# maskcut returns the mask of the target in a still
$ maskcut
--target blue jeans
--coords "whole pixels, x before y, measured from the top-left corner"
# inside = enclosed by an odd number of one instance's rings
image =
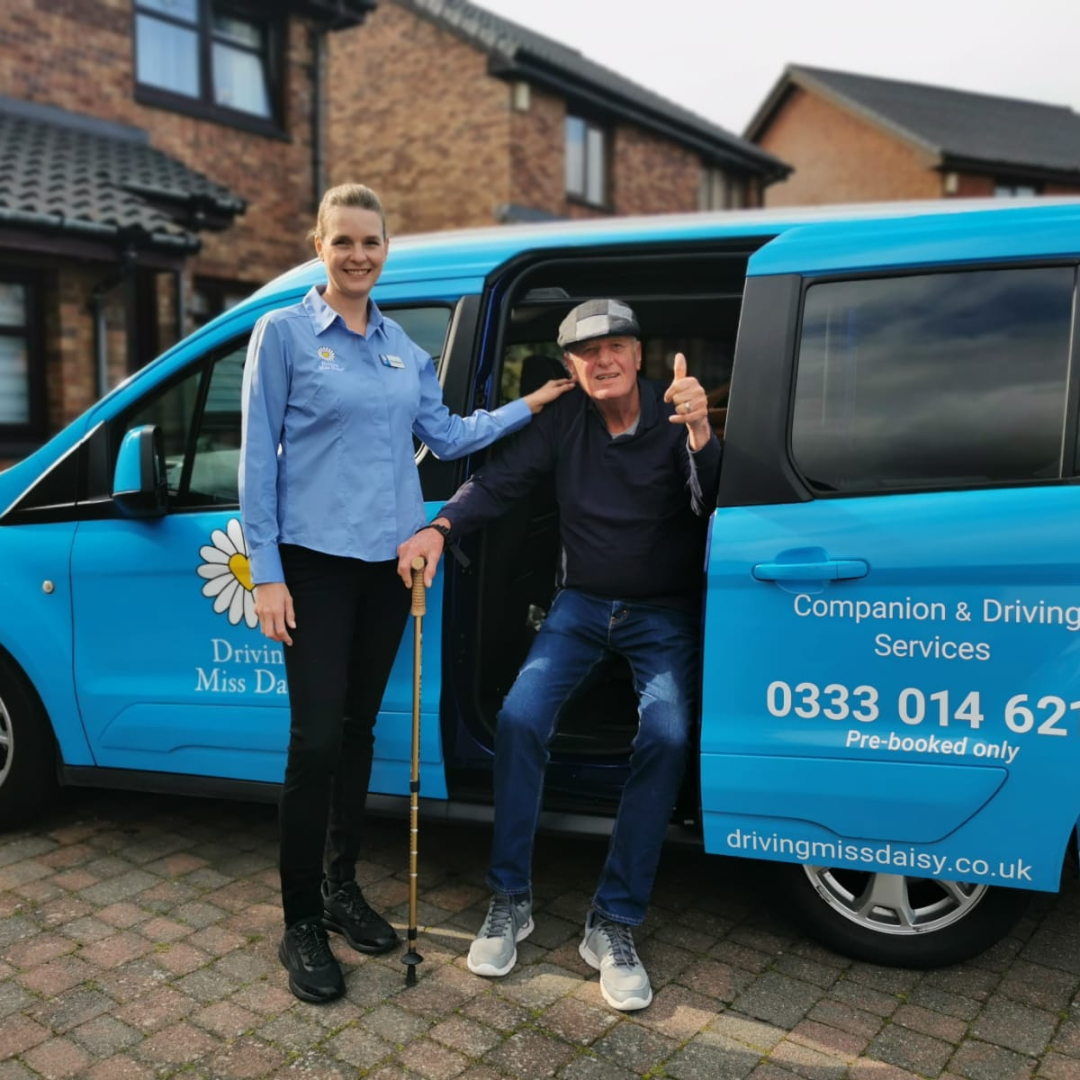
[[[697,683],[700,629],[696,615],[635,601],[606,600],[566,588],[559,593],[497,717],[495,760],[495,825],[487,884],[497,893],[518,896],[531,891],[531,861],[550,743],[563,708],[604,661],[614,653],[628,660],[639,702],[639,727],[632,744],[629,776],[624,786],[603,871],[592,904],[600,915],[617,922],[638,926],[644,919],[666,831],[684,773]]]

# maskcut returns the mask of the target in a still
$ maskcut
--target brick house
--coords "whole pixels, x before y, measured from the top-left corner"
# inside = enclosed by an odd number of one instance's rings
[[[24,455],[90,405],[99,395],[188,331],[306,255],[315,191],[325,182],[316,115],[318,56],[330,31],[361,23],[375,0],[239,0],[220,7],[213,0],[8,0],[0,27],[0,349],[0,465]]]
[[[790,171],[772,155],[553,40],[497,16],[465,0],[382,0],[362,28],[336,36],[330,53],[329,154],[332,181],[361,176],[384,195],[392,231],[407,232],[554,218],[689,211],[761,205],[763,187]]]
[[[974,196],[1062,195],[1080,193],[1080,115],[1066,107],[802,66],[789,66],[748,125],[744,137],[795,166],[790,178],[769,188],[765,202],[770,206]]]
[[[561,217],[760,204],[762,187],[788,171],[775,157],[559,44],[456,0],[8,0],[0,27],[0,409],[0,467],[28,453],[115,384],[190,330],[312,252],[306,238],[318,195],[329,183],[362,179],[384,195],[392,232]]]

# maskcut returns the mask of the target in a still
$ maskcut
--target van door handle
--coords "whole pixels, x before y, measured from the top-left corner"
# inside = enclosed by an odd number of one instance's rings
[[[752,570],[753,577],[758,580],[767,581],[811,581],[861,578],[868,574],[868,564],[863,560],[841,559],[794,563],[765,563],[755,565]]]

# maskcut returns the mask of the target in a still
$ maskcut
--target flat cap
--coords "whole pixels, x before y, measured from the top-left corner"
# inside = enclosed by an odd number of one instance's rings
[[[635,314],[631,308],[623,302],[612,299],[594,299],[578,305],[571,310],[560,325],[557,340],[558,345],[562,348],[591,339],[608,336],[626,336],[640,338],[640,328]]]

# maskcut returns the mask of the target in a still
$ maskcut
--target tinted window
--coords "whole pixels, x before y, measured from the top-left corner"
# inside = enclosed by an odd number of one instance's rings
[[[814,285],[806,293],[798,366],[792,440],[793,460],[811,485],[822,491],[872,491],[933,486],[942,487],[1055,478],[1061,470],[1074,271],[1068,267],[940,274]]]

